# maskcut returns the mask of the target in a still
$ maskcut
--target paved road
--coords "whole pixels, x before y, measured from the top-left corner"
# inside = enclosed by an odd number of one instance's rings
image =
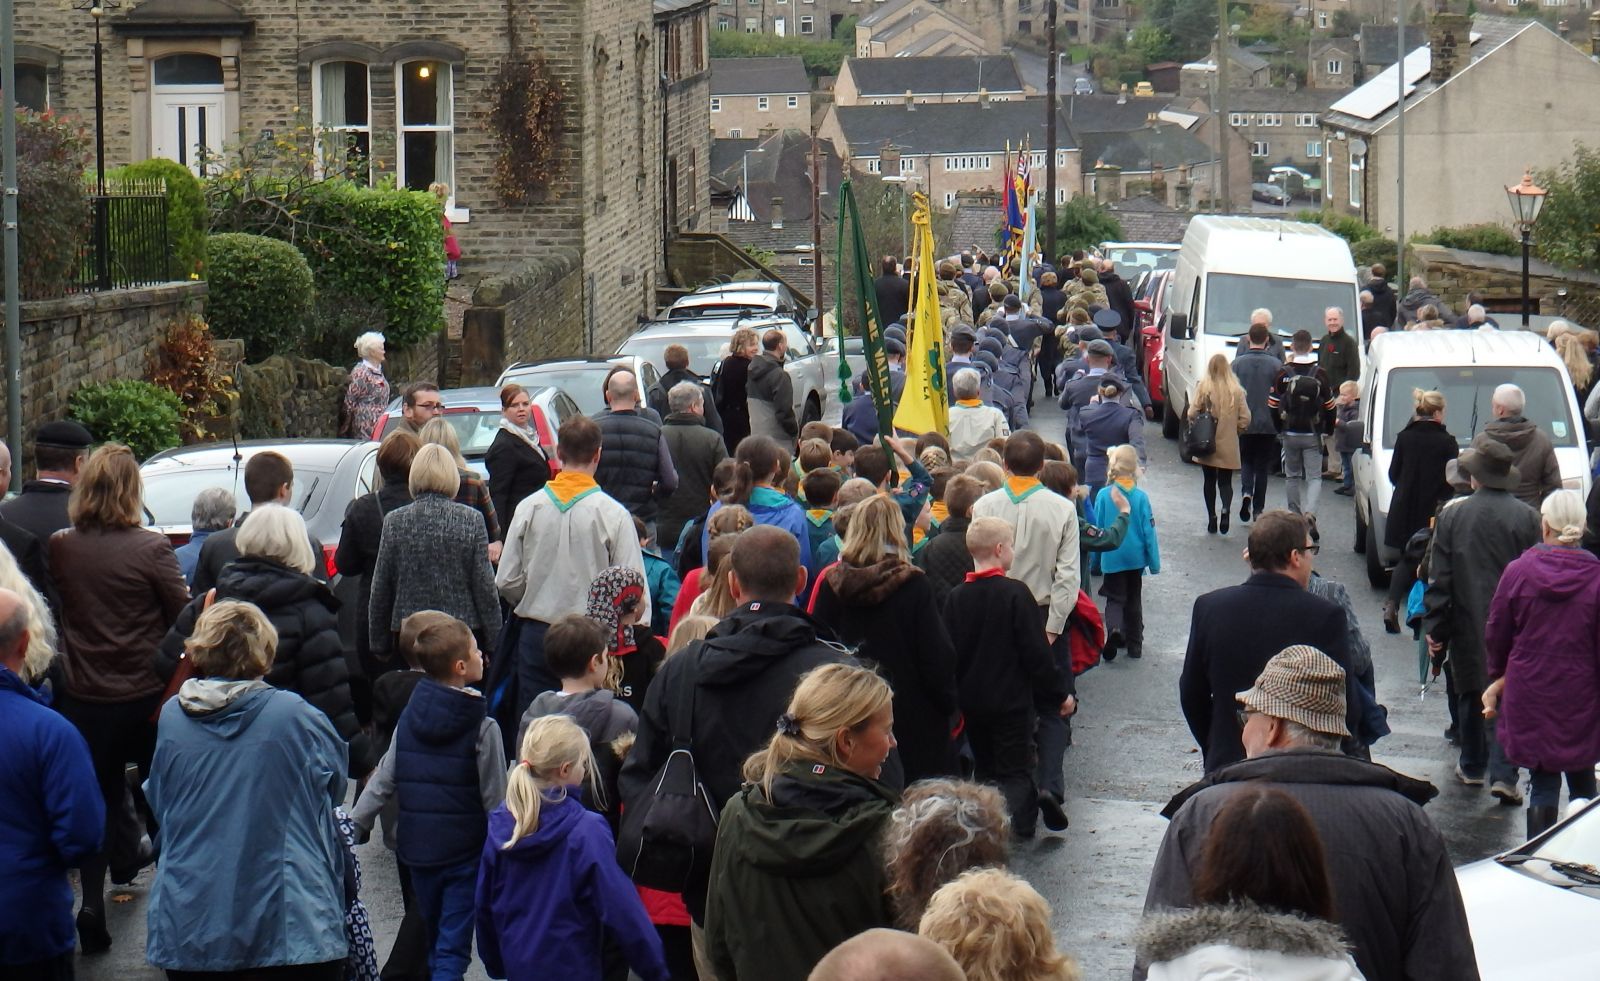
[[[1074,725],[1075,745],[1068,758],[1070,832],[1062,838],[1048,835],[1017,847],[1012,864],[1052,902],[1057,942],[1080,961],[1087,979],[1127,978],[1132,961],[1130,938],[1139,918],[1149,871],[1165,825],[1158,812],[1169,796],[1200,775],[1200,761],[1178,710],[1176,691],[1192,598],[1206,590],[1242,581],[1247,572],[1239,556],[1245,539],[1238,527],[1228,536],[1205,534],[1199,472],[1178,462],[1175,446],[1150,429],[1151,465],[1145,486],[1154,504],[1166,572],[1147,581],[1147,654],[1139,663],[1121,659],[1094,669],[1078,681],[1083,707]],[[1367,585],[1361,558],[1349,551],[1354,532],[1351,504],[1325,484],[1320,520],[1324,535],[1319,570],[1350,587],[1375,657],[1380,700],[1389,706],[1393,734],[1374,749],[1376,760],[1438,784],[1442,794],[1427,810],[1444,832],[1456,864],[1488,856],[1521,839],[1522,810],[1498,807],[1481,788],[1463,788],[1452,777],[1453,758],[1441,734],[1448,721],[1441,687],[1419,701],[1414,646],[1409,637],[1384,635],[1378,616],[1381,596]],[[118,941],[110,955],[80,960],[80,977],[93,981],[158,978],[143,962],[143,900],[150,881],[148,871],[129,891],[130,901],[112,907],[110,928]],[[367,901],[382,952],[386,952],[401,913],[392,859],[379,843],[361,848]],[[1048,438],[1059,439],[1063,426],[1060,412],[1041,401],[1035,424]],[[1273,481],[1269,505],[1283,504],[1282,481]]]

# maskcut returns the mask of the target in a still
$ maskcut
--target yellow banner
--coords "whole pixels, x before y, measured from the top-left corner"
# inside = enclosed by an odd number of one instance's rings
[[[914,213],[911,219],[914,227],[913,250],[917,265],[907,343],[906,384],[894,418],[895,429],[921,434],[931,431],[948,434],[948,402],[945,378],[942,327],[928,198],[918,191],[913,195]]]

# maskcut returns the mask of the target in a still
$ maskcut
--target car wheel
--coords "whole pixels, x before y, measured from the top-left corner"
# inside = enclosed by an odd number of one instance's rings
[[[1367,532],[1367,526],[1360,513],[1358,508],[1355,514],[1355,535],[1353,545],[1353,551],[1357,554],[1365,554],[1367,546],[1366,540]]]
[[[1168,439],[1176,438],[1179,434],[1180,422],[1173,408],[1173,402],[1163,386],[1162,427],[1162,436]]]
[[[808,396],[801,418],[802,426],[808,423],[820,421],[822,416],[820,397],[814,393]]]
[[[1383,568],[1380,546],[1373,527],[1369,524],[1366,530],[1366,537],[1365,563],[1370,584],[1376,589],[1386,589],[1389,584],[1389,573]]]

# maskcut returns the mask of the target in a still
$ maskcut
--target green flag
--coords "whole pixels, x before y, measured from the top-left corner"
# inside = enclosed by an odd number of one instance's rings
[[[882,325],[877,305],[871,264],[850,180],[846,179],[841,183],[838,202],[839,244],[837,266],[836,304],[842,314],[845,258],[849,257],[854,268],[854,278],[857,289],[863,351],[866,361],[867,387],[872,396],[877,413],[880,439],[893,433],[893,412],[887,358],[883,343]],[[842,360],[845,333],[844,322],[842,316],[836,317],[841,355],[841,376],[847,392],[849,373]],[[847,227],[850,239],[846,248]]]

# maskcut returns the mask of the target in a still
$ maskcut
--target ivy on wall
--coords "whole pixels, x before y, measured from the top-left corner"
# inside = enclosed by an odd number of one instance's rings
[[[531,57],[515,54],[503,63],[492,89],[489,128],[499,149],[491,182],[503,202],[514,205],[544,199],[559,170],[559,150],[562,136],[565,86],[556,78],[543,55],[535,52]]]

